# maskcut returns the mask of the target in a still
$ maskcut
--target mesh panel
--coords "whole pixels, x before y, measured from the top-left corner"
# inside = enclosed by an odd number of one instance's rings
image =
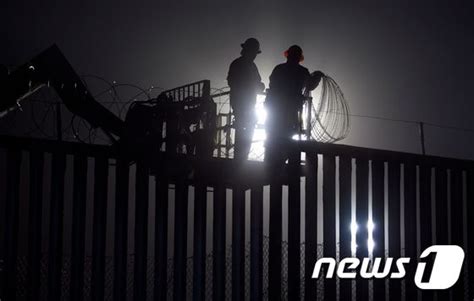
[[[26,298],[26,288],[27,260],[24,256],[18,258],[17,271],[17,299],[21,300]],[[71,263],[70,258],[63,258],[61,285],[61,300],[68,300],[70,295],[70,277]],[[104,288],[105,300],[113,300],[113,257],[106,257],[105,262],[105,279]],[[287,273],[288,261],[288,243],[282,242],[282,276],[281,295],[283,300],[287,300],[288,292],[288,277]],[[269,238],[265,237],[263,243],[263,300],[268,300],[268,286]],[[213,266],[213,258],[212,254],[208,254],[206,258],[205,269],[206,273],[205,288],[205,296],[206,300],[212,300]],[[226,252],[226,291],[225,289],[226,300],[230,300],[232,295],[232,247],[228,246]],[[90,300],[91,296],[91,275],[92,257],[86,257],[84,265],[84,300]],[[133,273],[134,255],[129,255],[127,259],[127,287],[126,292],[127,300],[132,300],[133,296]],[[245,249],[245,296],[246,300],[250,299],[250,243],[247,243]],[[154,258],[149,256],[147,270],[147,300],[153,300],[154,270]],[[46,300],[47,269],[48,267],[47,257],[44,253],[41,260],[41,277],[40,300]],[[193,267],[193,257],[188,257],[187,262],[186,293],[187,299],[192,299],[193,281],[192,277]],[[169,259],[167,265],[167,300],[173,300],[173,260]],[[301,259],[300,264],[300,276],[301,282],[300,291],[300,295],[303,300],[304,296],[304,285],[305,245],[301,243],[300,250]],[[324,300],[324,280],[317,280],[317,294],[318,300]],[[317,254],[317,258],[323,257],[323,250],[322,245],[318,245]],[[370,284],[369,295],[369,300],[373,300],[373,295],[372,284]],[[468,288],[465,284],[465,298],[468,299]],[[353,296],[355,293],[355,283],[353,283],[352,290]],[[467,272],[462,279],[467,283]],[[404,298],[404,286],[402,285],[403,294],[402,299]]]

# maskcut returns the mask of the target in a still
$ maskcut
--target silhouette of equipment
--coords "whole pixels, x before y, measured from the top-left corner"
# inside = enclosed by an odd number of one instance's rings
[[[62,100],[64,104],[71,112],[87,121],[94,127],[99,127],[108,133],[114,134],[119,137],[123,135],[124,131],[124,122],[96,101],[93,97],[77,74],[56,45],[55,44],[8,75],[0,84],[1,97],[0,106],[0,116],[17,107],[20,101],[45,86],[53,87]]]
[[[130,107],[125,120],[125,136],[120,143],[130,146],[139,151],[144,150],[156,152],[163,151],[174,154],[185,154],[206,157],[211,157],[214,150],[214,139],[216,132],[216,106],[209,94],[210,90],[210,82],[205,80],[163,92],[154,100],[139,102],[134,102]]]
[[[94,127],[102,129],[119,149],[132,160],[150,151],[163,151],[176,154],[190,154],[200,156],[212,156],[216,126],[216,106],[210,95],[210,81],[206,80],[194,83],[163,92],[157,98],[142,102],[136,102],[132,103],[124,121],[96,101],[93,96],[56,45],[53,45],[26,63],[10,73],[2,69],[0,80],[0,118],[19,107],[21,101],[45,86],[52,87],[59,96],[67,109],[72,113],[84,119]]]
[[[227,92],[211,95],[210,80],[200,81],[162,92],[158,97],[144,101],[137,101],[131,104],[124,121],[97,101],[56,45],[53,45],[10,73],[4,66],[0,66],[0,118],[19,107],[22,100],[28,100],[28,96],[46,86],[54,89],[67,109],[73,114],[85,120],[93,127],[102,129],[111,140],[114,146],[126,160],[133,161],[146,156],[149,161],[164,156],[163,162],[172,157],[187,155],[198,157],[212,157],[217,145],[217,118],[216,105],[212,98],[230,94]],[[321,79],[318,87],[311,96],[307,94],[303,109],[299,117],[299,129],[300,137],[305,133],[306,139],[321,142],[334,142],[347,136],[349,129],[349,109],[343,94],[334,80],[327,75],[313,74]],[[179,173],[180,168],[174,163],[168,169]],[[187,165],[182,167],[192,173],[196,172]],[[159,173],[160,166],[156,165]],[[206,168],[201,168],[204,173]]]

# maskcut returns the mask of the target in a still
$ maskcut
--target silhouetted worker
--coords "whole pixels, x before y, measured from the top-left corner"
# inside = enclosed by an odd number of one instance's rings
[[[293,135],[298,134],[300,127],[299,112],[301,112],[303,103],[305,99],[304,92],[308,92],[316,88],[323,74],[318,71],[310,74],[307,68],[300,65],[304,58],[302,49],[297,45],[293,45],[283,54],[287,57],[287,62],[276,66],[272,72],[270,79],[268,94],[266,98],[265,105],[267,112],[266,128],[267,138],[265,150],[265,161],[274,167],[279,166],[285,162],[289,155],[288,149]]]
[[[232,108],[235,119],[234,125],[235,131],[234,158],[240,160],[246,160],[251,147],[253,132],[257,120],[255,112],[256,97],[258,93],[263,91],[265,87],[261,81],[261,77],[254,62],[257,55],[261,53],[259,41],[254,38],[249,38],[242,45],[241,56],[233,61],[230,65],[227,78],[230,89],[230,104]]]

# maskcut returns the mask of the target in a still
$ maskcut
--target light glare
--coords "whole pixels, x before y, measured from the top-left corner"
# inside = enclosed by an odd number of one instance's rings
[[[249,154],[248,158],[251,160],[263,161],[264,151],[266,136],[266,132],[264,128],[265,122],[267,117],[267,113],[264,106],[265,99],[265,95],[258,94],[257,96],[255,108],[255,114],[257,119],[256,126],[253,133],[251,148]]]
[[[351,250],[352,254],[355,254],[356,250],[357,250],[356,235],[358,228],[358,226],[356,222],[354,221],[352,221],[350,226],[351,232]]]
[[[264,125],[267,117],[267,113],[264,106],[265,99],[265,95],[258,94],[257,97],[255,108],[255,111],[257,119],[257,125]]]
[[[369,220],[366,225],[368,231],[367,246],[369,254],[372,254],[375,247],[375,242],[373,238],[373,232],[375,228],[375,225],[372,220]],[[356,234],[358,230],[358,224],[354,221],[350,223],[351,237],[351,249],[352,253],[355,253],[357,249]]]

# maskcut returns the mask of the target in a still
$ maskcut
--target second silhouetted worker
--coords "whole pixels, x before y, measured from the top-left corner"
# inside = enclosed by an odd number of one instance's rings
[[[265,106],[268,113],[266,124],[267,141],[265,151],[265,161],[273,165],[279,165],[285,162],[288,155],[288,149],[293,135],[298,133],[300,125],[299,117],[305,98],[303,91],[308,92],[315,89],[321,78],[322,72],[309,73],[308,69],[299,64],[304,59],[302,49],[296,45],[292,45],[285,53],[288,62],[277,65],[274,69],[270,77],[269,91],[266,99]]]

